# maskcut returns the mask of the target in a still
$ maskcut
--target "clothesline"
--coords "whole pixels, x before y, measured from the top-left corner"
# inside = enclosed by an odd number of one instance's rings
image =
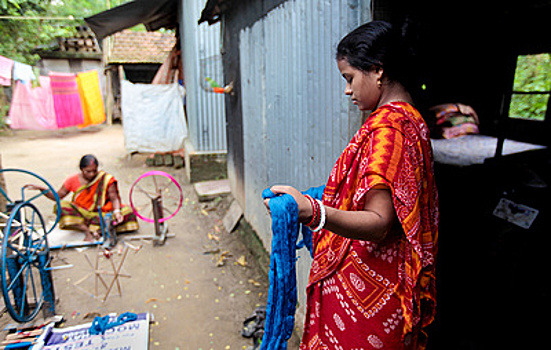
[[[12,86],[12,81],[22,81],[27,82],[36,81],[37,79],[32,66],[19,62],[15,61],[11,59],[0,55],[0,85],[5,86]]]
[[[73,126],[85,127],[91,125],[103,123],[105,119],[105,111],[99,83],[99,75],[97,70],[77,73],[62,73],[50,72],[48,77],[41,76],[37,79],[31,66],[16,62],[0,55],[0,85],[9,86],[15,81],[15,86],[9,113],[9,120],[12,129],[29,129],[38,130],[63,128]],[[30,81],[37,81],[39,86],[33,87]]]

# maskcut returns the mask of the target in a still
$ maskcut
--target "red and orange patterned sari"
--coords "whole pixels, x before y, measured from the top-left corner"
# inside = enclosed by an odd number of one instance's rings
[[[307,290],[308,298],[304,331],[301,349],[417,349],[425,346],[422,329],[433,321],[435,310],[435,277],[434,272],[438,234],[438,197],[433,175],[433,161],[428,129],[419,112],[408,103],[396,102],[382,106],[372,113],[345,149],[333,168],[324,192],[323,201],[325,205],[344,210],[363,210],[365,202],[365,195],[370,189],[384,187],[391,191],[395,210],[401,227],[378,243],[348,239],[324,230],[314,235],[314,258]]]

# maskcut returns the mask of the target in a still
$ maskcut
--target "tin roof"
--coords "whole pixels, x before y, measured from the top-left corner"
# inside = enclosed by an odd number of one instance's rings
[[[162,63],[175,45],[176,39],[174,35],[165,33],[155,32],[135,32],[128,30],[124,30],[113,35],[113,40],[109,56],[107,60],[107,64],[118,63]]]

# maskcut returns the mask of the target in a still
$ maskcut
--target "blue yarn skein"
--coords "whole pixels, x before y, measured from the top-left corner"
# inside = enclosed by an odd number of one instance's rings
[[[90,328],[89,333],[93,335],[104,334],[106,330],[116,327],[123,324],[127,322],[133,321],[137,319],[137,314],[129,312],[125,312],[117,317],[116,321],[110,322],[110,317],[107,315],[103,317],[98,316],[94,319]]]
[[[272,234],[273,232],[269,277],[270,282],[266,312],[265,328],[261,346],[261,350],[287,350],[287,340],[291,337],[294,326],[294,320],[297,301],[296,276],[296,249],[306,246],[312,256],[312,232],[304,225],[302,230],[303,238],[301,242],[297,244],[299,232],[298,209],[297,204],[293,197],[287,194],[276,195],[268,188],[262,192],[263,199],[269,198],[272,221]],[[324,186],[309,189],[304,193],[320,200],[323,193]]]

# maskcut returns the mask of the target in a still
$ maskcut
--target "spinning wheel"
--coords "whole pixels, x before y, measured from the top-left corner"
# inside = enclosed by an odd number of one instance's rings
[[[13,186],[21,185],[21,194],[20,198],[16,198],[15,195],[8,195],[7,188],[0,186],[0,195],[8,205],[5,212],[0,211],[0,218],[7,220],[11,208],[14,208],[17,203],[24,202],[32,203],[38,207],[37,203],[46,193],[50,192],[53,194],[56,207],[56,217],[54,222],[46,233],[51,232],[57,224],[61,216],[60,200],[55,189],[42,177],[32,172],[21,169],[0,169],[0,176],[7,176],[6,183],[12,183]],[[32,193],[23,185],[36,182],[38,179],[48,190],[37,193],[35,191],[33,196],[27,195],[27,193]],[[51,202],[47,201],[49,207]]]
[[[49,191],[45,191],[26,199],[25,185],[21,189],[21,198],[16,200],[9,197],[7,189],[0,187],[0,194],[7,200],[7,207],[5,212],[0,212],[1,224],[4,228],[2,234],[1,266],[1,286],[6,308],[13,319],[19,322],[27,322],[33,319],[44,304],[50,313],[54,314],[54,292],[51,274],[49,248],[47,240],[47,235],[55,226],[59,220],[61,211],[57,194],[50,184],[41,177],[28,171],[17,169],[2,169],[0,173],[14,173],[29,175],[41,181],[54,195],[57,206],[57,215],[54,223],[48,230],[43,218],[36,205],[32,203]]]
[[[181,187],[175,178],[165,172],[159,171],[151,171],[142,175],[135,181],[130,190],[130,205],[136,215],[141,219],[147,222],[154,223],[156,236],[155,242],[162,245],[166,239],[166,235],[168,231],[168,227],[165,222],[175,216],[182,206],[183,199],[183,195]]]

